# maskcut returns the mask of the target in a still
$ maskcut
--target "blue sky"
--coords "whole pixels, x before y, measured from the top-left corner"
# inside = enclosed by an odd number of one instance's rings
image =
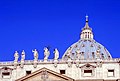
[[[26,59],[32,60],[33,59],[33,55],[32,50],[36,48],[38,50],[39,54],[39,59],[43,59],[43,48],[46,46],[50,46],[50,49],[51,53],[49,59],[53,58],[53,52],[54,48],[58,48],[60,52],[60,58],[61,58],[65,51],[70,45],[79,40],[80,36],[81,28],[84,27],[85,21],[85,15],[87,14],[89,17],[89,24],[92,29],[93,29],[94,35],[94,39],[106,47],[114,58],[116,58],[120,57],[120,5],[120,1],[118,0],[0,0],[0,61],[10,61],[14,60],[14,51],[18,51],[21,56],[22,49],[23,50],[25,50],[26,54]]]

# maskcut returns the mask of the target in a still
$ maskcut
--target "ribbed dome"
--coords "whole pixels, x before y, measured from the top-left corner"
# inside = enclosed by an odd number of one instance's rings
[[[64,60],[71,59],[75,60],[77,59],[81,60],[92,59],[90,60],[95,59],[93,60],[100,59],[112,59],[111,55],[110,54],[106,48],[102,45],[94,40],[93,37],[92,29],[89,27],[88,22],[88,15],[86,18],[86,22],[85,26],[82,30],[80,37],[81,39],[77,42],[70,46],[66,51],[62,58]]]

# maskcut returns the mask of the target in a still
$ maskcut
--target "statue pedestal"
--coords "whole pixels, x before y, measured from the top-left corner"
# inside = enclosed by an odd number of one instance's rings
[[[16,70],[17,67],[17,63],[19,62],[15,61],[14,62],[14,67]]]
[[[57,59],[54,59],[54,66],[57,67],[58,61]]]
[[[77,59],[76,58],[76,62],[79,62],[81,60]]]
[[[37,63],[37,60],[34,60],[34,63]]]
[[[37,66],[37,60],[34,60],[34,64],[33,67],[36,68]]]
[[[24,64],[24,60],[21,60],[21,68],[23,68]]]
[[[44,62],[47,62],[49,60],[45,59],[44,58]]]
[[[24,63],[24,60],[21,60],[21,63]]]
[[[58,60],[56,59],[54,59],[54,62],[58,62]]]

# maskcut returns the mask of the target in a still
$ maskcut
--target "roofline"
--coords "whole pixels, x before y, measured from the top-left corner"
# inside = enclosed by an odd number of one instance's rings
[[[113,58],[109,60],[89,60],[91,59],[84,60],[78,60],[80,61],[76,60],[71,60],[71,62],[72,64],[76,64],[77,62],[84,63],[89,63],[87,62],[91,63],[94,63],[100,61],[104,63],[120,63],[120,58]],[[52,64],[56,63],[53,59],[49,59],[48,61],[44,62],[44,60],[38,60],[37,62],[38,66],[40,64]],[[14,64],[14,62],[13,61],[9,61],[7,62],[0,62],[0,66],[13,66]],[[66,61],[62,59],[60,59],[57,61],[57,64],[67,64],[69,61],[66,60]],[[24,65],[32,65],[34,62],[34,60],[25,60],[24,63]],[[18,65],[22,63],[20,61],[19,60],[17,63]]]

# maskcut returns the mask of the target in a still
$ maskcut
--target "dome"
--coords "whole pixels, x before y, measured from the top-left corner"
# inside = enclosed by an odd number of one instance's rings
[[[69,47],[64,54],[62,58],[64,60],[70,59],[75,60],[77,59],[82,60],[90,59],[92,60],[101,59],[105,60],[112,59],[111,55],[110,54],[106,48],[102,45],[94,40],[93,37],[93,33],[91,28],[89,27],[88,22],[88,16],[86,16],[86,23],[83,29],[82,30],[80,37],[80,40]]]

